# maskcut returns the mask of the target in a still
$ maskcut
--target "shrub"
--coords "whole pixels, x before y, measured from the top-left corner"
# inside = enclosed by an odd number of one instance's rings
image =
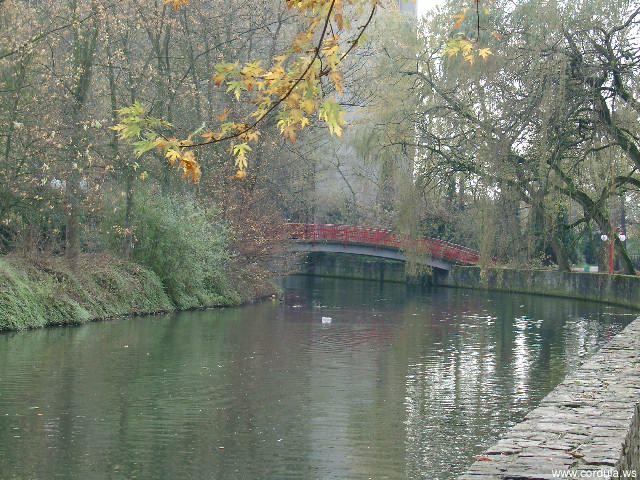
[[[134,243],[132,259],[154,271],[164,284],[167,293],[177,307],[183,309],[192,307],[235,304],[240,301],[238,293],[232,288],[225,272],[230,260],[227,227],[218,219],[217,210],[200,205],[194,197],[189,195],[168,197],[159,194],[142,191],[135,196],[132,220]],[[109,220],[108,236],[111,247],[117,249],[122,244],[118,232],[123,222],[123,209],[117,209],[115,216]]]

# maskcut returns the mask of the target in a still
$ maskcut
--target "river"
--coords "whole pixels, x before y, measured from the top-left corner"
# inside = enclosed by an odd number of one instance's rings
[[[636,317],[627,309],[573,300],[450,289],[417,290],[403,285],[291,276],[284,281],[285,299],[238,308],[180,313],[0,335],[0,479],[213,479],[217,480],[316,479],[453,479],[502,433],[521,419],[570,371]],[[322,325],[321,317],[332,317],[331,325]]]

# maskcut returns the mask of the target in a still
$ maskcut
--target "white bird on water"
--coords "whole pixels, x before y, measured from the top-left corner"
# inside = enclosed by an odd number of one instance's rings
[[[321,320],[323,325],[327,325],[331,324],[332,320],[332,318],[330,317],[325,317],[323,316]]]

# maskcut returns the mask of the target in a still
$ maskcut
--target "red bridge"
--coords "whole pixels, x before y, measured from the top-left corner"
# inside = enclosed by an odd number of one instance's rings
[[[295,241],[294,250],[312,252],[346,253],[351,254],[372,256],[403,261],[407,259],[404,252],[410,251],[416,253],[420,259],[424,255],[425,262],[433,267],[448,270],[455,264],[466,265],[476,265],[479,261],[479,252],[465,247],[437,239],[425,238],[417,240],[395,234],[388,230],[372,228],[340,225],[322,224],[288,224],[289,237]]]

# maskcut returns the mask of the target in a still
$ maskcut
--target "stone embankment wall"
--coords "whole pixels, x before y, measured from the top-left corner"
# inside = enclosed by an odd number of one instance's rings
[[[463,267],[457,266],[452,269],[447,276],[436,277],[437,283],[454,287],[475,288],[566,297],[597,301],[621,305],[640,309],[640,277],[620,275],[610,276],[606,274],[591,273],[561,272],[550,270],[523,270],[496,268],[482,269],[478,267]]]
[[[640,399],[640,318],[632,323],[542,400],[541,404],[481,456],[459,480],[488,480],[507,479],[534,480],[565,478],[601,479],[628,478],[640,478],[640,413],[638,403]]]
[[[317,252],[301,256],[301,260],[295,269],[298,274],[337,278],[393,282],[406,282],[404,262],[388,260],[371,257],[354,255]]]

